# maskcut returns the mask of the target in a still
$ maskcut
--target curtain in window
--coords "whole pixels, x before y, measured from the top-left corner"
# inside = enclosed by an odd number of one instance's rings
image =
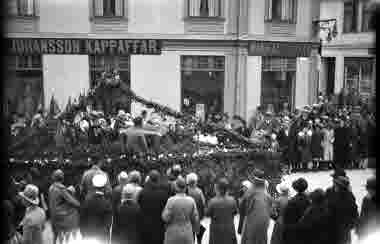
[[[7,10],[8,14],[12,16],[16,16],[18,12],[17,7],[17,1],[11,0],[7,0]]]
[[[209,12],[209,16],[214,17],[214,16],[218,16],[220,15],[219,10],[219,4],[220,0],[208,0],[208,6]]]
[[[281,20],[286,20],[286,21],[290,20],[291,14],[290,4],[291,0],[282,0],[282,12],[281,16],[282,16]]]
[[[189,16],[200,16],[200,10],[201,0],[188,0],[189,2]]]
[[[272,0],[265,0],[265,20],[271,20],[272,18]]]
[[[26,7],[27,5],[26,13],[28,16],[32,16],[34,13],[34,0],[26,0]]]
[[[123,1],[125,0],[115,0],[115,16],[122,17],[123,15]]]
[[[280,20],[282,16],[282,0],[272,0],[272,19]]]
[[[95,16],[103,16],[103,0],[94,0],[94,10]]]

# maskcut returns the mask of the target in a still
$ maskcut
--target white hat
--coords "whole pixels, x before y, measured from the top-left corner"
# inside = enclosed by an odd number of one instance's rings
[[[118,176],[118,180],[119,182],[122,181],[126,181],[128,179],[128,175],[125,171],[121,171]]]
[[[186,183],[188,184],[192,182],[196,182],[198,181],[198,177],[197,174],[193,173],[189,173],[186,177]]]
[[[118,113],[118,115],[116,116],[121,117],[125,117],[126,116],[126,112],[123,110],[119,110]]]
[[[101,188],[105,186],[107,182],[107,177],[103,174],[99,174],[95,175],[92,179],[92,183],[94,187]]]
[[[27,184],[24,190],[24,191],[19,193],[20,196],[24,199],[30,203],[34,205],[38,205],[39,204],[39,200],[38,196],[39,194],[39,190],[37,186],[31,184]]]
[[[289,187],[287,185],[283,184],[278,184],[276,187],[277,192],[282,195],[285,194],[289,194]]]
[[[242,182],[242,185],[247,188],[249,189],[250,187],[251,189],[252,183],[248,180],[246,180]]]

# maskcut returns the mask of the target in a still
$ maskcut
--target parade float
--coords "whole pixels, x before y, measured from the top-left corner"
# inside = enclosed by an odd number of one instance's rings
[[[156,169],[163,173],[174,164],[180,164],[185,172],[196,171],[199,175],[201,184],[211,186],[208,190],[212,192],[211,184],[217,177],[224,176],[231,180],[233,186],[238,188],[241,181],[253,175],[255,170],[263,171],[266,179],[274,185],[281,179],[281,153],[272,147],[268,133],[263,131],[252,140],[241,135],[217,122],[203,122],[194,116],[175,111],[166,106],[145,99],[137,95],[123,82],[119,78],[118,73],[113,73],[103,73],[96,83],[95,87],[71,101],[70,99],[65,109],[60,112],[53,96],[50,105],[50,110],[46,115],[40,111],[32,120],[31,125],[28,129],[22,121],[14,124],[12,130],[12,139],[9,149],[9,170],[16,172],[22,172],[31,167],[39,167],[47,177],[52,170],[59,168],[64,169],[68,178],[78,181],[82,171],[89,167],[94,161],[103,160],[105,169],[111,175],[112,179],[122,170],[138,169],[143,172]],[[149,149],[147,153],[131,155],[125,152],[120,142],[121,137],[136,133],[136,129],[147,138]],[[132,102],[141,103],[149,113],[149,118],[142,128],[134,128],[131,115],[125,112],[128,108],[123,106]]]

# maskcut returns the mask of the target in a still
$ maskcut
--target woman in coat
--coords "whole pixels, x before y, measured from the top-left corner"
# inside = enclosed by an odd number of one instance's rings
[[[282,187],[281,184],[278,188],[279,196],[274,203],[274,209],[276,212],[277,217],[272,234],[271,239],[271,244],[282,244],[283,242],[283,218],[284,210],[286,207],[288,203],[289,199],[289,188],[284,185]]]
[[[64,174],[61,170],[57,170],[53,172],[52,178],[54,183],[50,186],[49,191],[49,208],[53,230],[56,239],[58,243],[62,243],[64,239],[66,240],[72,235],[76,235],[78,231],[79,227],[79,213],[80,203],[75,198],[68,190],[63,184],[64,178]]]
[[[368,193],[367,194],[363,200],[359,219],[357,228],[356,230],[359,237],[361,239],[369,234],[376,229],[376,225],[379,223],[380,219],[380,215],[377,209],[376,202],[376,178],[374,177],[367,180],[366,188]]]
[[[323,160],[328,162],[332,162],[333,160],[333,150],[334,134],[334,130],[333,130],[331,122],[328,122],[327,124],[322,131],[323,133],[322,148],[323,146]]]
[[[193,244],[194,240],[193,229],[197,234],[199,226],[199,218],[197,209],[196,204],[193,198],[186,195],[186,181],[182,178],[178,178],[175,183],[177,194],[169,198],[164,209],[162,213],[162,218],[167,225],[165,235],[164,244]]]
[[[245,216],[245,220],[243,226],[241,241],[241,244],[267,244],[267,232],[269,224],[272,203],[272,199],[266,191],[265,180],[260,178],[255,178],[254,183],[254,187],[249,190],[246,197],[247,198],[246,203],[244,209],[243,216]]]
[[[210,200],[206,211],[206,215],[211,217],[210,229],[209,244],[237,244],[237,240],[235,231],[234,218],[238,211],[235,199],[227,194],[228,181],[224,178],[219,180],[215,186],[215,190],[216,196]]]
[[[323,150],[322,145],[323,135],[320,122],[319,123],[319,119],[316,119],[314,129],[311,140],[311,147],[312,157],[314,161],[318,161],[322,159],[323,155]]]
[[[134,198],[135,188],[133,185],[126,185],[123,189],[121,195],[121,202],[115,211],[113,227],[113,242],[117,243],[140,244],[141,242],[141,210]]]

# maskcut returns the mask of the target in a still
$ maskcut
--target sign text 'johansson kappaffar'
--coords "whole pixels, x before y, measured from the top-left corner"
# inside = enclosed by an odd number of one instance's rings
[[[17,38],[13,39],[7,39],[9,54],[22,55],[58,54],[73,54],[96,55],[157,55],[161,54],[161,40],[131,39],[22,39]]]

